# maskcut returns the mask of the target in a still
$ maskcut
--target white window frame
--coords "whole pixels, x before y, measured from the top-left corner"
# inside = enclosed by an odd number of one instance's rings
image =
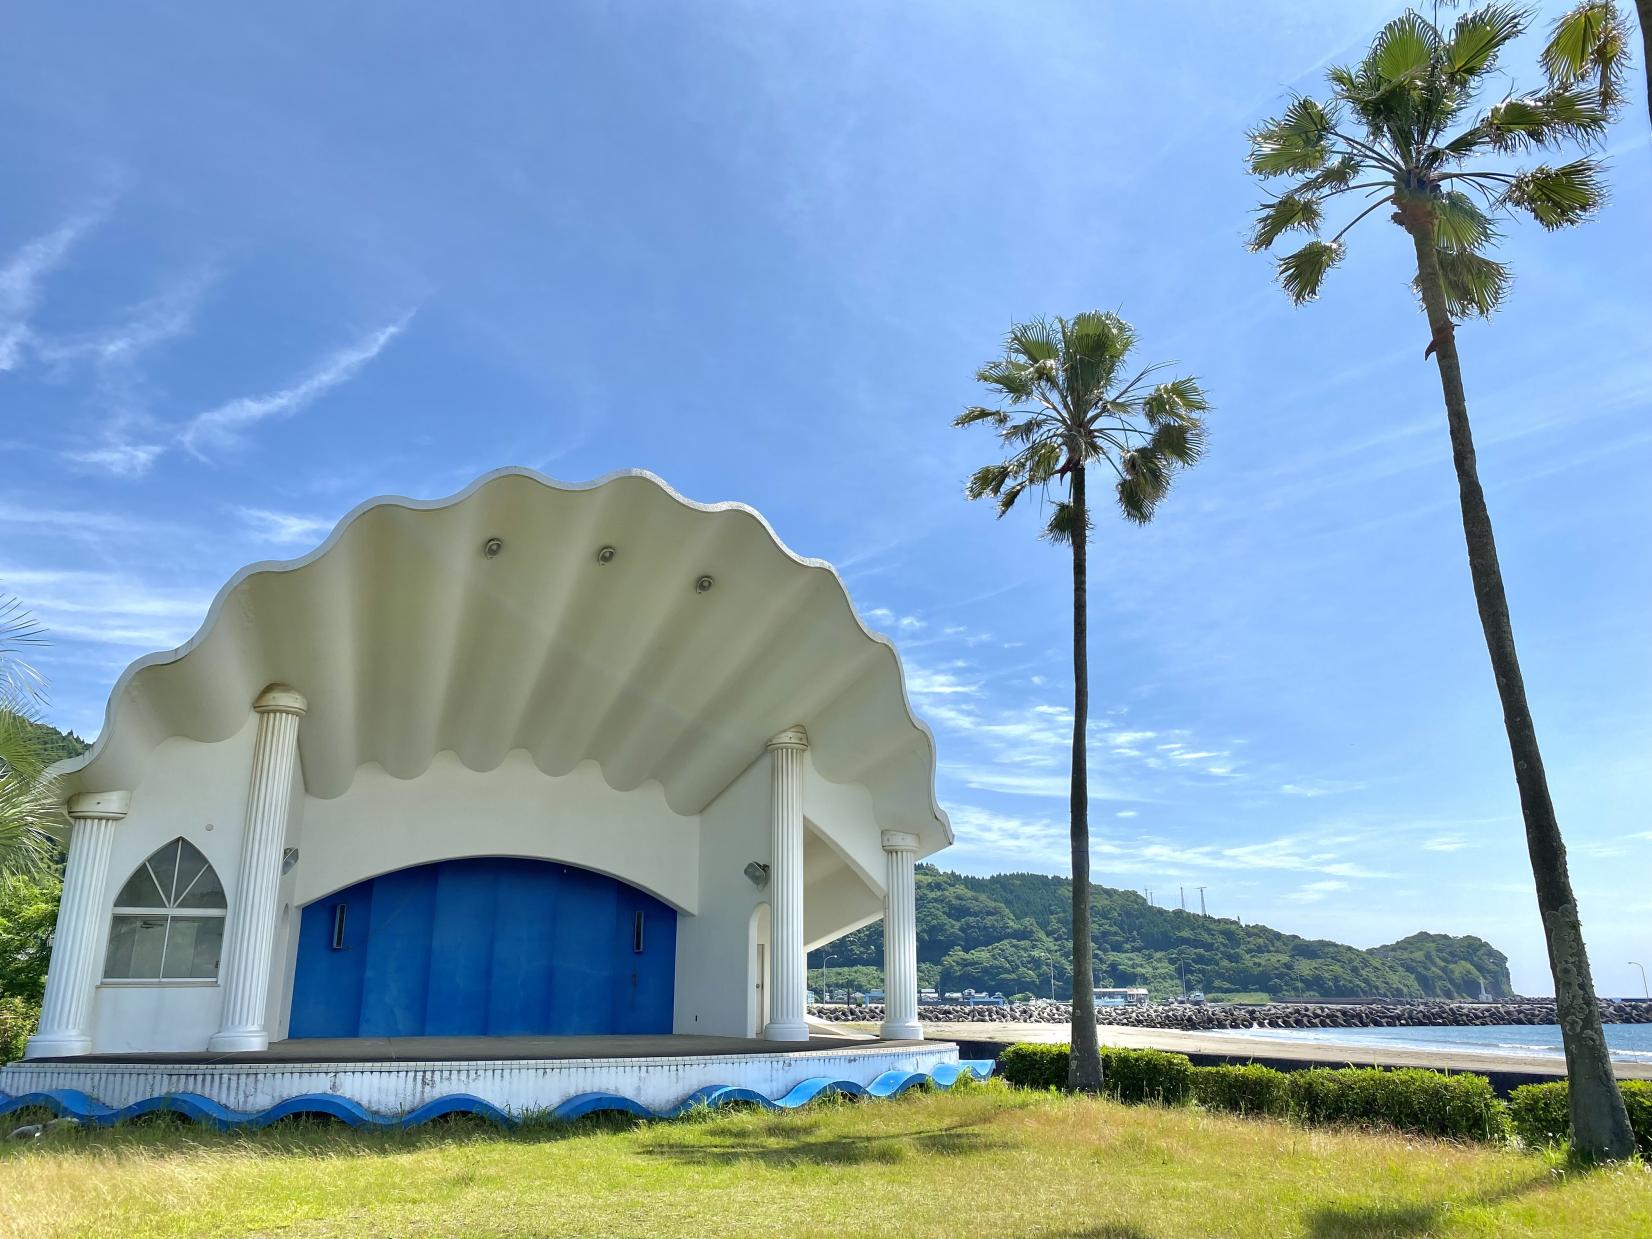
[[[104,969],[108,967],[107,946],[113,939],[115,918],[123,916],[164,920],[165,924],[160,954],[161,966],[164,970],[173,920],[177,918],[194,919],[223,918],[227,917],[227,908],[177,908],[177,902],[187,896],[206,873],[211,872],[217,877],[216,868],[197,846],[180,836],[151,852],[141,863],[157,891],[162,887],[150,863],[159,852],[182,843],[188,843],[206,863],[185,888],[173,896],[174,907],[146,907],[117,905],[112,908],[106,945]],[[99,985],[111,987],[191,987],[218,986],[219,977],[168,978],[164,977],[102,977]],[[123,891],[137,873],[135,867],[122,884]]]

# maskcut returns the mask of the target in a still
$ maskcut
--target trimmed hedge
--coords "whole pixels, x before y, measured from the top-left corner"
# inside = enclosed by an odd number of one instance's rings
[[[1508,1133],[1507,1107],[1496,1095],[1486,1077],[1469,1073],[1446,1073],[1422,1069],[1341,1068],[1312,1068],[1286,1074],[1291,1116],[1307,1123],[1347,1123],[1384,1127],[1434,1137],[1485,1140],[1505,1138]]]
[[[1191,1066],[1185,1055],[1154,1050],[1137,1050],[1102,1047],[1103,1094],[1129,1104],[1151,1101],[1177,1105],[1189,1099]],[[997,1075],[1015,1086],[1037,1089],[1066,1089],[1070,1050],[1067,1045],[1018,1043],[1007,1048],[998,1059]]]
[[[1535,1148],[1569,1143],[1571,1135],[1568,1084],[1565,1080],[1548,1083],[1520,1086],[1511,1093],[1510,1114],[1514,1132],[1526,1145]],[[1638,1150],[1645,1156],[1652,1157],[1652,1081],[1626,1080],[1619,1082]]]
[[[1194,1100],[1204,1108],[1246,1114],[1285,1116],[1290,1113],[1290,1096],[1287,1073],[1255,1063],[1241,1066],[1204,1066],[1191,1068],[1191,1087]]]
[[[1191,1099],[1212,1110],[1286,1117],[1308,1124],[1352,1124],[1454,1139],[1496,1140],[1509,1134],[1508,1110],[1484,1076],[1413,1069],[1315,1068],[1287,1073],[1256,1064],[1193,1068],[1185,1055],[1149,1050],[1102,1049],[1105,1094],[1126,1102],[1149,1100],[1176,1103]],[[1046,1089],[1066,1087],[1068,1054],[1067,1046],[1018,1044],[1008,1048],[999,1059],[998,1075],[1014,1086]]]

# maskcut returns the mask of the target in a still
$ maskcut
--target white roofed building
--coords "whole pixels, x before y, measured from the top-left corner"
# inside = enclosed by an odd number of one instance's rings
[[[97,745],[61,768],[72,821],[64,892],[39,1032],[28,1045],[30,1059],[168,1052],[248,1053],[314,1038],[687,1035],[805,1041],[805,951],[881,916],[887,918],[888,1040],[918,1038],[913,863],[949,845],[950,825],[934,799],[934,742],[910,709],[895,649],[860,623],[835,572],[789,551],[757,513],[737,504],[692,504],[647,473],[624,472],[581,487],[507,468],[442,501],[375,499],[354,510],[313,554],[245,568],[218,593],[198,633],[180,649],[139,659],[117,681]]]

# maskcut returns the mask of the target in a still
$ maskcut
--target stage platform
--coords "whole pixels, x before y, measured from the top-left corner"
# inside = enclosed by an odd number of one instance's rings
[[[605,1109],[665,1117],[689,1107],[739,1101],[790,1109],[826,1092],[889,1097],[920,1083],[948,1087],[964,1072],[984,1078],[993,1064],[960,1064],[954,1042],[869,1040],[822,1032],[803,1043],[695,1036],[319,1039],[278,1042],[265,1051],[249,1053],[141,1053],[28,1060],[0,1069],[0,1114],[34,1103],[95,1122],[110,1122],[155,1109],[172,1109],[220,1126],[259,1124],[295,1113],[318,1113],[362,1123],[416,1123],[461,1109],[507,1122],[538,1114],[569,1118]]]

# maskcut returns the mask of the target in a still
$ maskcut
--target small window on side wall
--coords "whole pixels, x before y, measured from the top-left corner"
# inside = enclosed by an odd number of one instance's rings
[[[114,981],[212,981],[217,980],[226,909],[225,893],[214,869],[196,847],[180,837],[161,847],[133,872],[115,899],[103,978]]]

